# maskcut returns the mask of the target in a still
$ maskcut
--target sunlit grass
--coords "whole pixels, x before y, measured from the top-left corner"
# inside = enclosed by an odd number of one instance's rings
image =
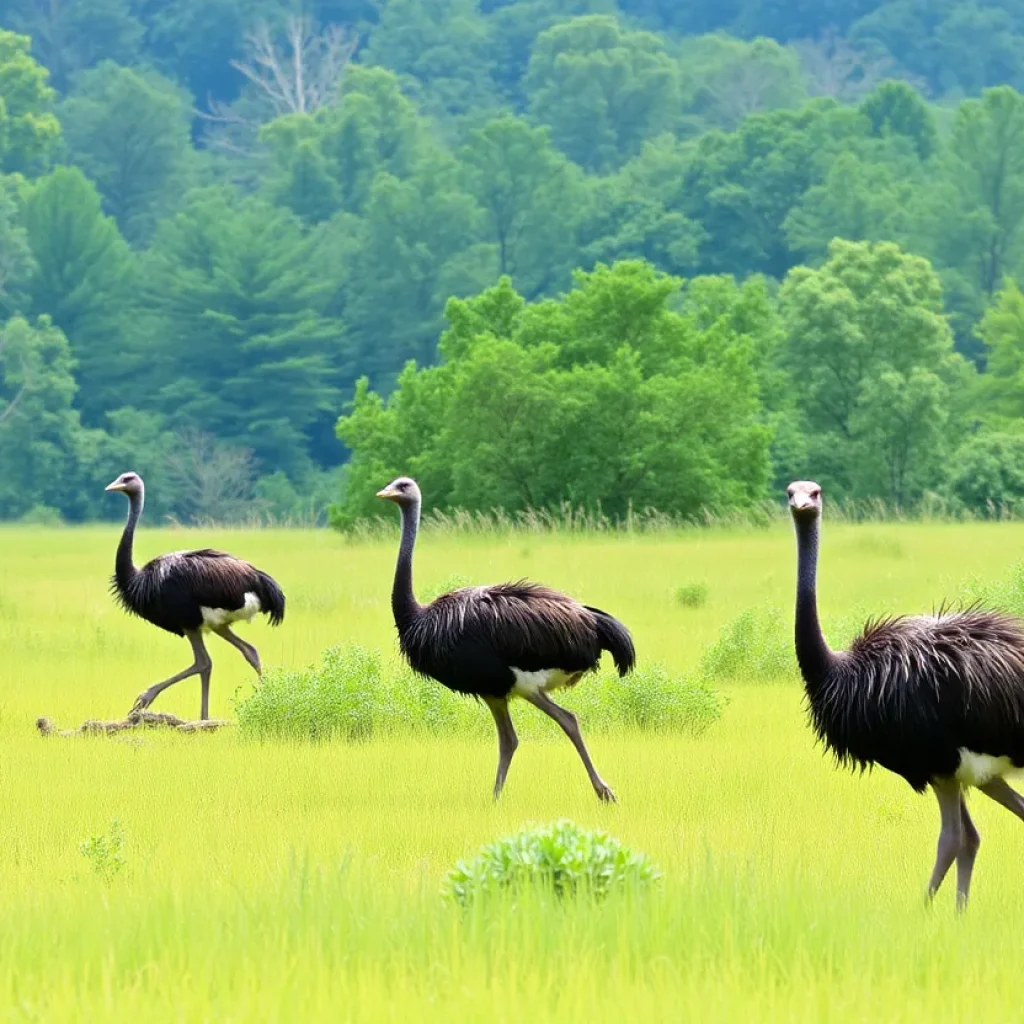
[[[796,682],[726,684],[731,699],[721,720],[698,737],[615,731],[591,739],[593,757],[621,802],[600,806],[569,743],[554,735],[524,738],[499,806],[489,800],[496,752],[492,737],[396,737],[353,743],[251,742],[237,732],[42,740],[32,725],[43,714],[68,727],[90,717],[121,717],[141,689],[188,664],[188,644],[120,613],[106,593],[117,530],[3,530],[0,594],[0,1020],[483,1020],[901,1020],[1017,1017],[1019,1002],[1016,939],[1024,920],[1024,832],[1013,817],[979,796],[972,804],[983,838],[969,914],[956,921],[949,891],[928,911],[922,897],[938,828],[935,803],[882,772],[862,778],[837,771],[811,742]],[[531,575],[608,609],[632,627],[641,658],[688,675],[721,628],[748,607],[791,608],[794,554],[791,533],[782,525],[763,530],[691,532],[676,538],[424,537],[416,568],[422,590],[457,574],[474,583]],[[209,543],[250,559],[279,578],[290,600],[284,627],[247,629],[267,664],[302,666],[331,644],[354,642],[394,655],[388,598],[395,547],[390,543],[351,543],[329,533],[152,531],[140,535],[138,557]],[[879,612],[926,610],[959,593],[965,578],[999,579],[1024,550],[1024,526],[1015,524],[826,526],[819,596],[827,617],[866,607]],[[525,824],[561,818],[604,830],[651,857],[666,876],[656,895],[612,897],[602,905],[553,906],[539,898],[503,912],[461,912],[438,897],[446,872],[457,860]],[[231,716],[233,694],[250,687],[249,670],[236,652],[214,640],[213,714]],[[125,827],[124,869],[106,879],[80,851],[82,841],[108,832],[115,818]],[[156,707],[192,717],[198,712],[198,683],[190,680],[163,694]],[[707,601],[699,607],[680,607],[675,592],[693,579],[707,582]]]

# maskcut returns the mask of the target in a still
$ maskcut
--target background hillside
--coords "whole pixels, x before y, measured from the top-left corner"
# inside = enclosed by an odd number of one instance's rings
[[[955,507],[991,515],[1024,499],[1024,297],[1016,286],[1024,266],[1024,6],[1021,2],[560,0],[338,0],[295,6],[275,0],[5,0],[0,17],[0,517],[77,520],[122,512],[101,487],[127,467],[147,476],[150,513],[192,519],[332,514],[339,525],[372,512],[372,492],[398,471],[421,476],[430,505],[517,510],[569,501],[618,515],[644,505],[679,515],[753,505],[794,476],[814,475],[837,497],[913,504],[933,492]]]

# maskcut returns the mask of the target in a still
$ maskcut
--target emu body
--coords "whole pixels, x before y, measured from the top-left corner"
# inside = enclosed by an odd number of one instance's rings
[[[1024,801],[1003,778],[1024,766],[1024,622],[991,610],[973,609],[926,616],[881,619],[868,624],[847,651],[832,652],[821,631],[817,615],[816,582],[822,492],[816,483],[796,482],[787,491],[799,545],[795,640],[812,725],[820,741],[843,764],[863,769],[879,765],[904,778],[917,793],[931,787],[938,798],[942,823],[936,860],[929,884],[929,897],[935,894],[955,860],[957,867],[959,907],[966,906],[980,836],[967,811],[964,790],[975,787],[1024,820]]]
[[[237,649],[259,675],[262,668],[257,650],[230,630],[232,623],[250,620],[258,614],[268,615],[271,625],[279,625],[284,616],[285,598],[275,579],[248,563],[220,551],[209,549],[174,552],[154,559],[139,569],[133,563],[134,532],[144,507],[145,484],[136,473],[124,473],[105,489],[124,492],[129,497],[129,514],[116,555],[112,590],[124,610],[176,635],[189,638],[195,660],[188,669],[148,688],[137,699],[132,711],[146,709],[168,686],[197,674],[201,680],[201,719],[209,718],[209,687],[212,664],[202,634],[212,631]]]
[[[377,495],[399,504],[402,516],[402,538],[392,593],[392,607],[402,653],[415,671],[436,680],[453,691],[483,699],[494,717],[499,741],[499,760],[494,789],[496,799],[500,794],[518,741],[508,708],[510,698],[520,696],[555,720],[575,746],[599,799],[614,800],[613,792],[597,773],[582,737],[575,714],[553,702],[548,693],[575,684],[587,673],[597,669],[603,651],[609,651],[621,676],[633,669],[636,654],[628,630],[610,614],[581,604],[565,594],[527,581],[461,589],[442,595],[425,607],[415,600],[412,583],[412,557],[420,517],[421,497],[416,483],[408,478],[398,478]]]

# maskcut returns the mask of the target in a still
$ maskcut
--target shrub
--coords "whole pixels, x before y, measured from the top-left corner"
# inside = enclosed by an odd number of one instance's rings
[[[705,582],[691,582],[677,587],[675,593],[676,602],[683,607],[694,608],[702,607],[706,603],[708,596],[708,588]]]
[[[109,886],[128,863],[124,853],[126,841],[126,832],[122,824],[118,819],[113,819],[108,833],[91,836],[79,844],[80,853],[89,861],[98,876]]]
[[[754,608],[745,611],[723,627],[717,639],[705,652],[701,661],[701,674],[709,680],[772,681],[792,677],[797,670],[793,645],[791,621],[774,608]]]
[[[583,895],[601,899],[615,888],[639,888],[649,886],[662,875],[645,854],[634,852],[603,831],[585,830],[566,819],[551,824],[526,827],[514,834],[484,846],[473,860],[459,862],[448,874],[445,895],[464,907],[479,898],[503,892],[517,893],[528,887],[536,887],[561,897]]]
[[[710,683],[728,680],[736,682],[771,682],[800,679],[795,653],[793,613],[770,607],[759,607],[746,610],[723,627],[714,643],[707,648],[701,660],[699,675]],[[846,646],[861,629],[869,617],[868,612],[855,612],[823,622],[823,629],[830,644],[838,649]]]
[[[249,696],[237,702],[236,710],[240,727],[247,732],[262,736],[277,736],[318,740],[338,737],[350,740],[366,739],[373,731],[374,720],[385,704],[381,674],[380,654],[355,645],[330,647],[324,654],[320,665],[312,665],[300,670],[277,669],[267,673]]]
[[[1019,507],[1024,497],[1024,435],[995,432],[984,432],[967,439],[953,456],[949,470],[949,487],[953,494],[967,507],[978,513],[997,516],[1003,511]]]
[[[557,699],[579,713],[584,720],[588,731],[597,732],[611,727],[622,726],[648,731],[680,731],[695,735],[702,733],[722,716],[725,698],[706,679],[688,679],[672,676],[664,666],[655,664],[639,668],[624,679],[613,672],[606,672],[594,677],[587,678],[570,691],[561,691]]]
[[[362,740],[378,733],[417,733],[492,736],[492,719],[475,701],[454,693],[433,680],[418,676],[405,666],[385,670],[380,653],[352,645],[327,649],[320,663],[300,670],[270,669],[250,693],[235,704],[241,730],[261,738]],[[722,715],[724,700],[709,682],[672,677],[663,666],[646,666],[623,679],[613,672],[587,677],[571,690],[560,691],[558,700],[579,713],[589,734],[618,727],[701,733]],[[556,724],[533,712],[517,717],[516,728],[523,737],[558,734]]]

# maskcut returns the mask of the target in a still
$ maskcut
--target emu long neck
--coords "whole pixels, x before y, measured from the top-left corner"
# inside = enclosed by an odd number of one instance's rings
[[[816,594],[816,576],[818,556],[820,520],[816,517],[808,521],[797,521],[798,562],[797,594],[795,628],[796,652],[802,675],[810,692],[821,683],[828,668],[835,656],[828,646],[822,633],[818,616]]]
[[[124,589],[137,572],[133,562],[133,542],[135,529],[143,511],[144,503],[144,492],[140,492],[129,495],[129,513],[123,533],[117,549],[115,565],[115,578],[119,588]]]
[[[402,521],[402,534],[392,593],[392,608],[396,624],[400,630],[421,610],[413,592],[412,569],[412,559],[420,518],[420,501],[408,506],[401,505]]]

